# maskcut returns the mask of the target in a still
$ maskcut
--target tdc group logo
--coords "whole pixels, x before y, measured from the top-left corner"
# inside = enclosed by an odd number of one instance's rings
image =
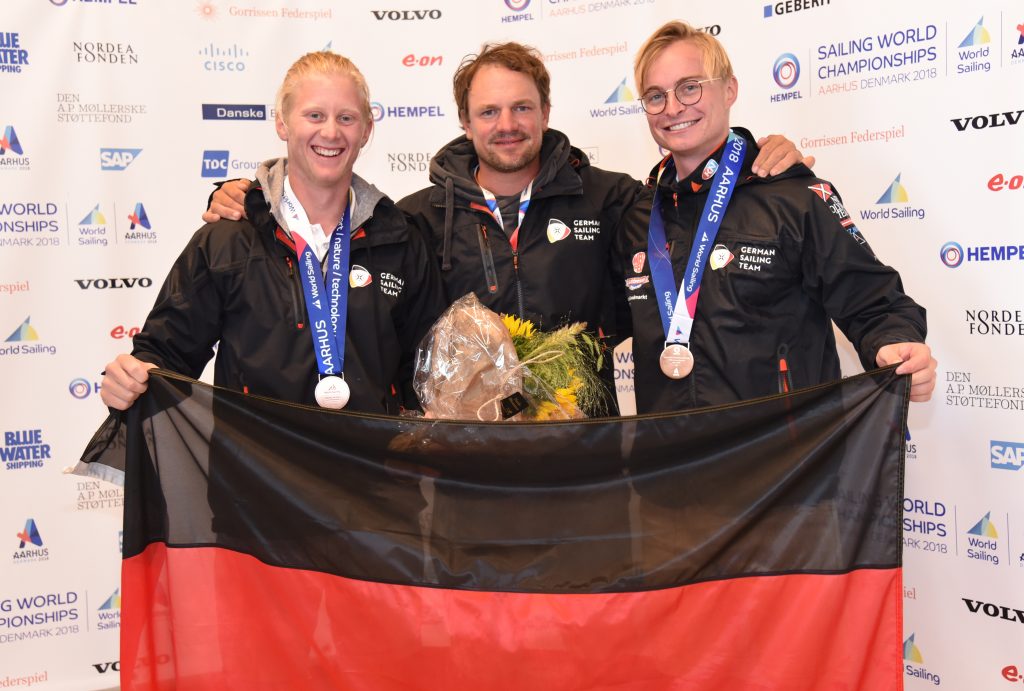
[[[201,175],[204,177],[227,177],[228,174],[229,150],[205,150],[203,154]]]

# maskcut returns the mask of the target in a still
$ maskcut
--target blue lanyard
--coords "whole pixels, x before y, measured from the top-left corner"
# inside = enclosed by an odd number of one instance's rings
[[[510,244],[514,252],[518,250],[518,233],[531,201],[532,195],[532,186],[533,182],[532,179],[526,189],[521,192],[520,196],[517,225],[511,233],[506,233]],[[501,229],[505,232],[503,219],[498,202],[494,194],[481,186],[480,189],[487,205],[485,210],[494,218]]]
[[[350,262],[350,210],[352,205],[350,197],[341,221],[332,233],[327,258],[328,262],[326,280],[322,275],[320,265],[313,251],[301,235],[295,233],[294,238],[302,276],[302,284],[319,373],[324,376],[342,374],[344,369],[345,343],[348,290],[348,277]]]
[[[674,175],[675,167],[671,156],[667,156],[659,169],[655,185],[655,192],[649,224],[648,245],[651,273],[667,343],[688,344],[695,316],[700,287],[709,251],[719,231],[743,164],[746,148],[746,140],[730,132],[721,162],[716,173],[696,232],[685,272],[679,290],[676,289],[661,210],[662,202],[659,182],[665,170]]]

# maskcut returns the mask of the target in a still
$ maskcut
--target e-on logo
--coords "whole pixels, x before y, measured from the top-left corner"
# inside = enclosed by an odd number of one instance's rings
[[[963,262],[964,256],[962,247],[956,242],[951,241],[944,244],[940,250],[940,259],[947,267],[952,268],[958,267]]]

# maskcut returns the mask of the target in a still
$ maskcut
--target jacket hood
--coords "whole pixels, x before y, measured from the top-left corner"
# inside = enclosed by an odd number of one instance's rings
[[[284,181],[287,173],[287,158],[278,158],[265,161],[258,166],[256,178],[262,189],[264,200],[269,207],[272,215],[280,227],[291,235],[285,215],[280,211],[280,201],[283,194]],[[364,224],[372,217],[374,209],[385,195],[374,186],[353,173],[351,187],[354,193],[355,203],[351,217],[352,228],[356,228]]]

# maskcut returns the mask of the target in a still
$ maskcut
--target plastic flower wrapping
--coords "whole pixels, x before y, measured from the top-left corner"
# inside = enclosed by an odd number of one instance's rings
[[[434,325],[418,348],[413,385],[426,417],[488,421],[521,421],[575,419],[607,414],[608,393],[598,374],[602,364],[601,344],[579,322],[546,332],[537,329],[532,322],[507,315],[500,316],[483,305],[474,294],[468,294],[453,303]]]

